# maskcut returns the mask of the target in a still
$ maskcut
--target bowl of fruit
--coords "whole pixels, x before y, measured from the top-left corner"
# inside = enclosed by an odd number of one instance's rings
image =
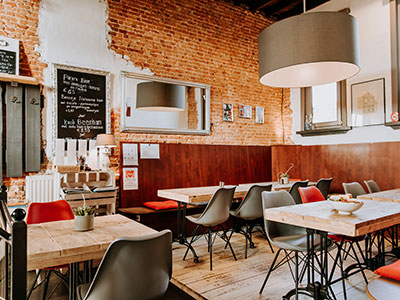
[[[355,211],[359,209],[363,206],[363,202],[361,201],[355,200],[351,198],[351,195],[334,195],[336,196],[331,196],[328,200],[332,208],[336,210],[340,213],[350,214]]]

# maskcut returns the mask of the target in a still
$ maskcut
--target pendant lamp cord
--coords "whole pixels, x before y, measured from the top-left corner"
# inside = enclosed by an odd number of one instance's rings
[[[306,11],[306,0],[303,0],[303,13],[307,12]]]
[[[281,115],[282,131],[282,144],[285,144],[285,135],[284,118],[284,90],[282,87],[282,91],[281,108]]]

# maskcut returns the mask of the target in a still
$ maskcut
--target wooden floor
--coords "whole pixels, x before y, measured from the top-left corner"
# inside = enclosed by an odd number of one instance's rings
[[[274,256],[262,235],[257,233],[254,237],[256,249],[248,249],[248,258],[244,260],[244,237],[239,234],[235,234],[232,239],[232,245],[238,260],[234,261],[229,248],[225,250],[223,241],[217,237],[213,251],[213,271],[209,271],[209,256],[206,242],[203,238],[197,241],[194,245],[200,260],[197,264],[193,262],[193,257],[191,252],[185,261],[181,261],[187,247],[174,243],[173,283],[196,299],[227,299],[231,300],[238,299],[281,299],[284,294],[294,286],[292,277],[286,264],[273,272],[260,298],[259,291]],[[365,291],[366,286],[361,274],[356,274],[346,281],[347,291],[347,299],[356,300],[365,300],[369,299]],[[337,299],[343,299],[342,286],[339,282],[332,287]],[[374,272],[366,271],[367,278],[375,278]],[[303,296],[299,299],[311,299]],[[352,261],[349,257],[348,262]]]

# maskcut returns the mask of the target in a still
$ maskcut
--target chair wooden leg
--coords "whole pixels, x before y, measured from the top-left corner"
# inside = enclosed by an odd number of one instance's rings
[[[260,296],[261,295],[266,284],[273,269],[280,253],[282,249],[279,249],[275,256],[273,261],[268,272],[266,277],[259,292]]]

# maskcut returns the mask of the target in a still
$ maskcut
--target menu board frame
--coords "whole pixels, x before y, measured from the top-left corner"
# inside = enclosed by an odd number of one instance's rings
[[[59,124],[58,115],[58,109],[59,103],[58,94],[58,77],[57,79],[58,70],[72,71],[96,75],[100,75],[105,77],[105,130],[107,134],[111,133],[111,73],[106,71],[101,70],[97,70],[81,67],[68,65],[58,64],[53,64],[53,92],[54,90],[53,99],[53,129],[53,155],[55,152],[55,143],[58,137],[58,128]]]

